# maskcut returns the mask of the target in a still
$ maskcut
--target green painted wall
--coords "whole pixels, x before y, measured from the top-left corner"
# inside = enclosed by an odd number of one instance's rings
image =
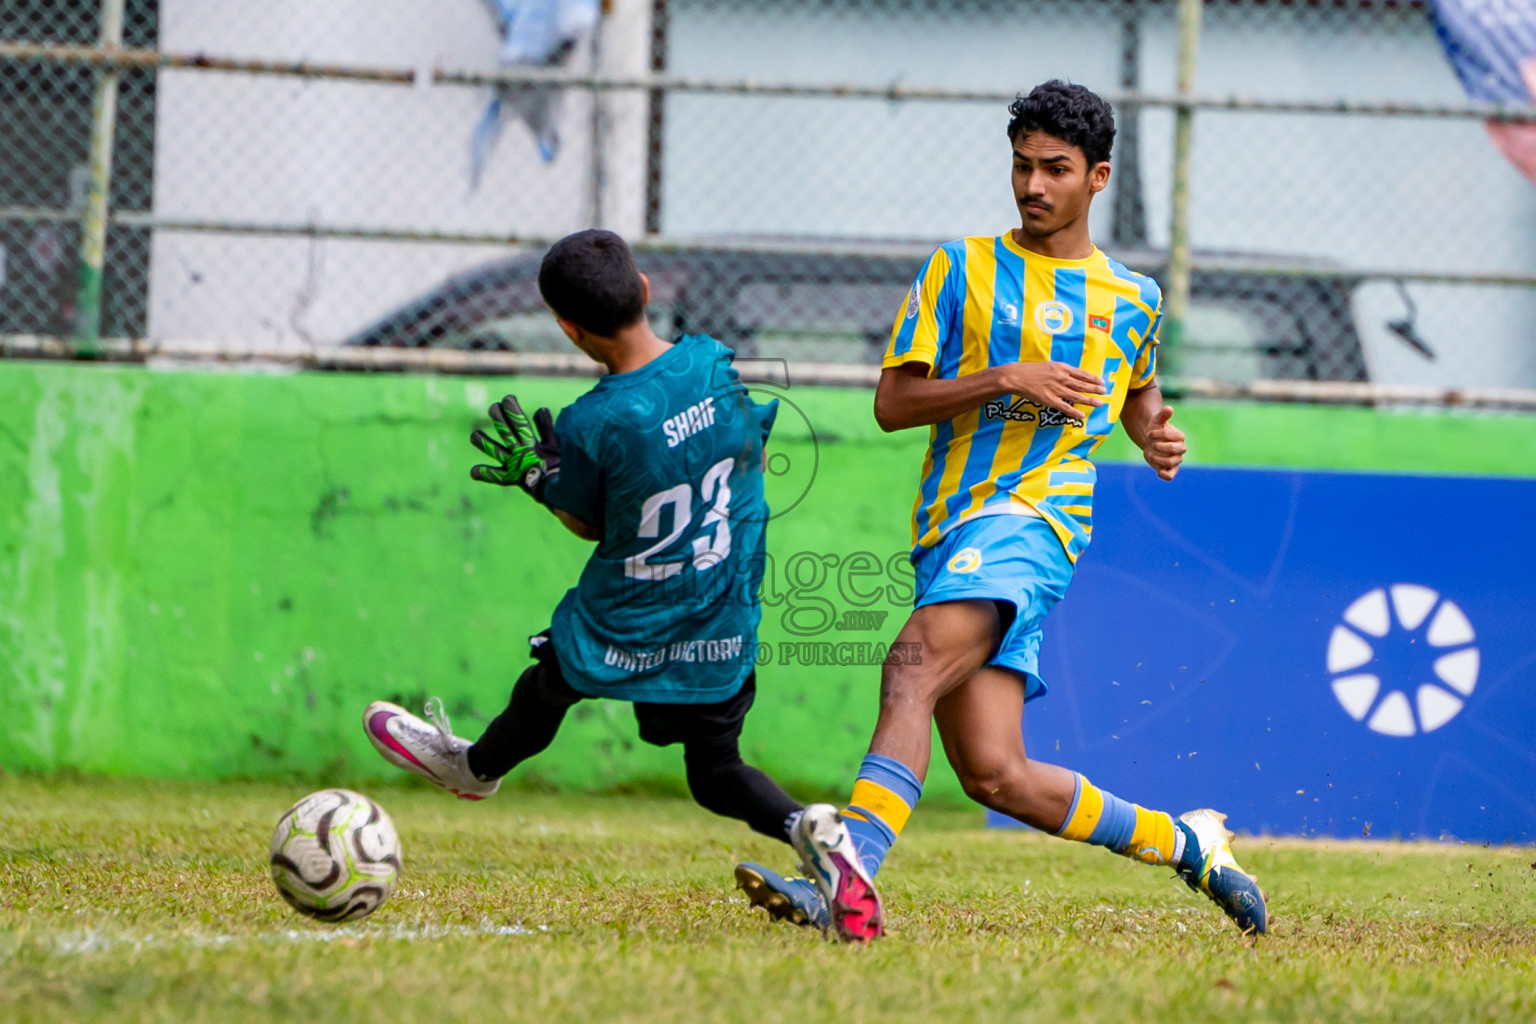
[[[526,405],[564,405],[587,385],[573,380],[318,375],[267,376],[0,362],[0,722],[0,766],[157,776],[303,775],[332,778],[388,775],[360,733],[362,706],[382,696],[416,706],[429,693],[443,696],[463,734],[499,711],[526,658],[526,636],[544,627],[554,603],[576,575],[588,549],[520,494],[470,482],[468,434],[491,400],[514,389]],[[743,745],[748,759],[801,787],[839,791],[849,783],[874,721],[877,667],[784,664],[781,643],[890,640],[911,597],[901,559],[925,433],[881,434],[872,423],[868,391],[794,388],[771,447],[785,457],[768,486],[776,509],[804,499],[770,525],[771,570],[762,638],[771,648]],[[1179,408],[1196,463],[1536,476],[1536,418],[1194,403]],[[593,701],[577,707],[552,750],[517,773],[563,785],[600,787],[680,776],[680,754],[638,745],[627,705]],[[811,632],[867,600],[866,610],[888,614],[880,628]],[[931,789],[958,792],[948,771],[935,771]],[[1134,457],[1129,443],[1117,437],[1107,456]]]

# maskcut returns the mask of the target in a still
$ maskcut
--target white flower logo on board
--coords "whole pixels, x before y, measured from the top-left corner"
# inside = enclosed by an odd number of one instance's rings
[[[1416,584],[1397,584],[1369,591],[1349,605],[1330,637],[1326,657],[1335,697],[1350,716],[1382,735],[1406,737],[1441,728],[1458,714],[1476,687],[1481,661],[1472,624],[1458,605],[1428,587]],[[1434,658],[1427,674],[1434,678],[1384,678],[1372,663],[1382,661],[1377,652],[1388,644],[1422,644],[1427,645],[1426,657]]]

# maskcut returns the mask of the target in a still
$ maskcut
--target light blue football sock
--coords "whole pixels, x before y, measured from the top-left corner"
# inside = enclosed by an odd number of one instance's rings
[[[864,868],[871,878],[877,874],[889,850],[904,827],[922,793],[922,783],[906,765],[890,757],[870,753],[863,760],[844,819]]]

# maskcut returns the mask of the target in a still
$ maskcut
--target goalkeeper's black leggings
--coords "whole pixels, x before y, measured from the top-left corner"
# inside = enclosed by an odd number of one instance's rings
[[[642,741],[659,746],[682,743],[688,787],[697,803],[713,813],[742,820],[755,831],[787,843],[786,821],[802,807],[764,773],[742,762],[738,744],[742,723],[755,698],[755,675],[751,673],[736,696],[716,704],[633,704]],[[569,708],[586,697],[566,683],[547,635],[534,648],[535,664],[525,671],[514,686],[508,706],[489,726],[468,752],[469,769],[484,780],[502,777],[518,764],[545,750],[552,742]]]

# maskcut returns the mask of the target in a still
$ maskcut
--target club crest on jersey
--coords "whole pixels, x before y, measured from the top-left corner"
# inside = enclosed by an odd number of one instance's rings
[[[1065,332],[1071,329],[1074,319],[1072,312],[1063,302],[1051,300],[1040,304],[1035,309],[1034,317],[1037,327],[1046,333],[1053,335]]]
[[[1040,427],[1061,426],[1081,421],[1072,419],[1056,409],[1042,407],[1023,398],[1015,398],[1010,402],[1006,398],[988,401],[984,407],[985,415],[990,419],[1001,419],[1024,422],[1037,422]]]
[[[977,571],[981,566],[983,561],[981,552],[975,546],[963,549],[952,557],[947,564],[948,570],[955,573],[968,574]]]
[[[918,315],[920,304],[920,282],[914,282],[910,292],[905,314],[905,319],[912,319]]]

